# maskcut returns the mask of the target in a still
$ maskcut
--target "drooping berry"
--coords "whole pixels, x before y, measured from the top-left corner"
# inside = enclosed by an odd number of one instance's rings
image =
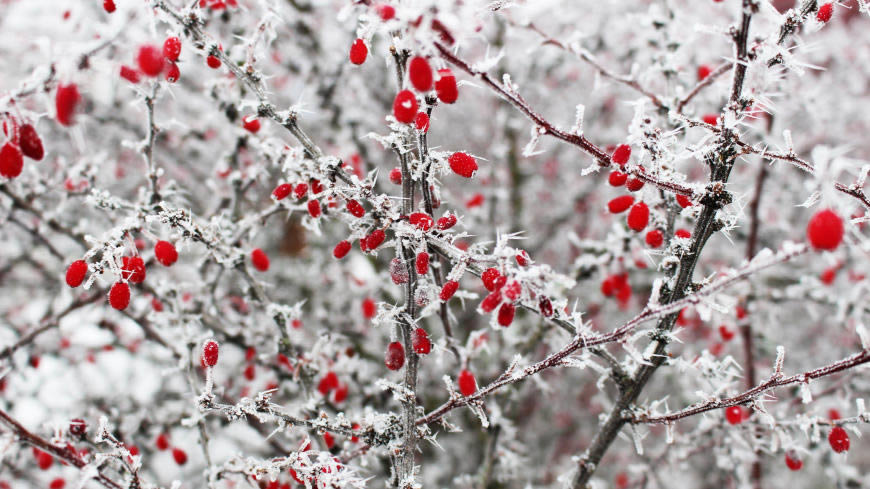
[[[156,260],[163,265],[168,267],[173,265],[178,260],[178,253],[174,245],[167,241],[161,240],[156,243],[154,249]]]
[[[361,306],[363,315],[366,319],[370,319],[374,317],[377,309],[374,300],[371,298],[365,298],[362,302]]]
[[[458,290],[459,284],[457,281],[447,281],[442,287],[440,292],[439,297],[442,301],[448,301],[455,293]]]
[[[312,218],[318,218],[321,214],[321,207],[320,202],[316,199],[308,200],[307,207],[309,214]]]
[[[397,185],[401,185],[402,181],[402,177],[401,168],[395,167],[390,171],[389,175],[389,179],[393,184]]]
[[[384,231],[380,229],[375,229],[366,239],[366,248],[371,251],[375,250],[379,246],[383,243],[385,239],[385,235]]]
[[[170,83],[175,83],[180,77],[180,72],[179,68],[177,64],[173,62],[170,62],[165,76],[165,80]]]
[[[333,251],[333,256],[337,259],[342,259],[348,254],[351,249],[351,244],[348,240],[343,240],[336,244]]]
[[[832,3],[827,3],[820,6],[817,13],[817,19],[819,22],[826,23],[830,21],[832,17],[833,13],[834,7]]]
[[[170,36],[164,41],[163,48],[163,55],[170,61],[174,62],[178,60],[182,48],[182,44],[180,39],[176,36]]]
[[[66,272],[66,282],[68,286],[74,288],[80,286],[84,280],[88,270],[88,264],[83,260],[76,260],[70,264]]]
[[[686,196],[681,194],[677,194],[679,195],[676,195],[676,200],[678,204],[679,204],[681,208],[685,208],[693,205],[692,204],[691,200]]]
[[[509,326],[512,322],[514,318],[515,312],[515,306],[511,303],[503,303],[499,309],[498,313],[497,320],[500,325],[505,327]]]
[[[405,357],[404,348],[402,344],[396,341],[393,341],[388,346],[385,355],[385,364],[388,369],[393,370],[397,370],[401,369],[405,361]]]
[[[53,457],[48,453],[38,449],[34,447],[34,454],[37,460],[38,466],[43,470],[48,470],[52,465],[53,461]]]
[[[458,98],[458,90],[455,76],[450,69],[438,69],[438,79],[434,84],[437,96],[440,101],[446,104],[454,104]]]
[[[279,185],[273,190],[272,194],[275,199],[279,201],[289,196],[292,191],[293,187],[290,183],[284,183]]]
[[[222,63],[219,57],[213,55],[209,55],[206,59],[207,63],[208,66],[213,69],[217,69],[220,68]]]
[[[106,12],[111,14],[112,13],[116,10],[116,6],[114,2],[114,0],[104,0],[103,3],[103,7]]]
[[[87,426],[84,420],[79,418],[70,420],[69,430],[70,434],[76,436],[80,437],[84,435],[86,431]]]
[[[130,290],[129,285],[125,282],[115,282],[109,292],[109,302],[112,307],[117,310],[123,310],[127,308],[130,302]]]
[[[141,72],[147,76],[156,77],[163,71],[165,60],[164,56],[160,49],[153,45],[148,44],[140,46],[136,58],[138,66]]]
[[[257,248],[252,251],[250,256],[253,266],[259,271],[264,272],[268,270],[270,266],[270,261],[268,256],[261,248]]]
[[[620,165],[624,165],[629,161],[631,154],[631,147],[626,144],[621,144],[614,150],[611,156],[611,160],[615,163]]]
[[[609,176],[608,181],[611,186],[617,187],[621,186],[625,184],[628,177],[627,174],[617,170],[613,170]]]
[[[480,308],[483,312],[488,313],[492,312],[502,301],[502,295],[500,290],[495,290],[488,295],[482,300],[480,304]]]
[[[815,213],[808,223],[806,231],[807,237],[812,247],[818,250],[833,250],[837,248],[843,239],[844,229],[842,220],[837,213],[830,209],[824,209]]]
[[[71,83],[69,84],[59,84],[56,91],[55,101],[56,109],[56,115],[58,122],[62,125],[69,126],[73,125],[77,107],[81,99],[80,93],[76,84]]]
[[[412,85],[417,91],[422,92],[428,91],[432,88],[433,80],[433,75],[432,70],[427,60],[420,56],[415,56],[410,60],[408,68],[408,78]]]
[[[0,175],[6,178],[11,179],[15,178],[20,175],[23,169],[23,156],[19,147],[8,140],[0,149]]]
[[[144,260],[138,256],[130,257],[126,256],[122,258],[122,277],[132,283],[142,283],[146,277],[146,269]]]
[[[261,129],[261,124],[259,120],[253,115],[249,115],[242,118],[243,128],[251,133],[256,133]]]
[[[429,254],[426,252],[421,252],[417,254],[415,262],[415,267],[418,274],[423,275],[428,274],[429,264]]]
[[[219,346],[217,342],[213,340],[209,340],[203,345],[202,352],[202,363],[207,367],[214,367],[217,363],[219,355]]]
[[[662,231],[657,229],[648,231],[645,237],[646,243],[652,248],[658,248],[663,244],[664,238]]]
[[[349,59],[352,63],[356,65],[360,65],[364,63],[367,57],[368,52],[368,48],[363,40],[358,38],[353,43],[350,49],[349,55]]]
[[[701,81],[707,78],[712,72],[712,68],[708,65],[700,65],[697,70],[697,81]]]
[[[131,83],[136,84],[140,82],[141,80],[140,72],[136,69],[132,67],[125,65],[121,65],[119,73],[121,77]]]
[[[428,132],[430,124],[430,120],[428,115],[424,112],[421,111],[416,114],[415,119],[415,126],[418,131],[424,134]]]
[[[418,110],[418,104],[415,95],[409,90],[402,90],[395,97],[393,105],[393,115],[398,122],[405,123],[409,123],[413,122]]]
[[[797,471],[801,469],[803,465],[803,462],[795,450],[788,450],[785,454],[785,462],[788,468],[793,471]]]
[[[630,229],[638,232],[643,230],[647,226],[649,219],[649,210],[647,205],[641,201],[632,206],[627,217],[627,223]]]
[[[429,338],[428,333],[422,328],[417,328],[414,332],[412,338],[412,345],[414,350],[416,354],[424,355],[429,354],[431,350],[431,342]]]
[[[179,465],[185,465],[187,462],[187,455],[185,451],[177,447],[172,449],[172,453],[174,461]]]
[[[460,152],[455,152],[448,158],[448,162],[452,170],[457,174],[466,178],[472,178],[477,170],[478,166],[474,158],[466,153]]]
[[[477,390],[477,385],[476,380],[473,374],[467,369],[463,369],[460,373],[458,377],[458,384],[460,392],[462,395],[467,397],[473,395]]]
[[[614,214],[621,213],[627,210],[634,204],[635,198],[630,195],[624,195],[613,199],[608,202],[608,208],[609,212]]]
[[[457,219],[455,215],[451,214],[446,216],[439,218],[436,224],[437,229],[443,231],[451,228],[457,223]]]
[[[828,440],[831,447],[836,453],[842,453],[848,451],[850,447],[850,440],[848,434],[845,429],[840,426],[836,426],[831,429],[828,438]]]
[[[20,148],[24,156],[37,161],[41,160],[44,156],[44,150],[42,142],[34,127],[30,124],[23,124],[20,129]]]
[[[365,210],[363,206],[357,201],[352,199],[347,202],[346,207],[349,213],[358,218],[362,218],[365,214]]]
[[[163,451],[167,450],[170,446],[168,435],[164,433],[160,433],[155,440],[155,446],[159,451]]]

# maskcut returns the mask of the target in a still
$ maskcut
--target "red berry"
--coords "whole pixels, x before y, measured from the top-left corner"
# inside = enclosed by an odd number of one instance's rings
[[[553,307],[551,302],[549,298],[542,296],[539,301],[539,309],[541,313],[544,317],[551,317],[553,313]]]
[[[814,249],[821,250],[834,250],[839,246],[843,238],[844,230],[842,219],[832,209],[824,209],[815,213],[809,222],[806,231],[808,240]]]
[[[635,198],[630,195],[624,195],[613,199],[608,202],[608,208],[609,212],[614,214],[621,213],[627,210],[634,204]]]
[[[42,142],[34,127],[30,124],[23,124],[20,129],[20,148],[24,156],[37,161],[41,160],[44,156],[44,150]]]
[[[69,430],[70,434],[81,437],[85,434],[87,426],[84,420],[80,419],[81,418],[77,418],[70,421]]]
[[[383,243],[385,239],[385,235],[384,231],[380,229],[375,229],[366,239],[366,248],[369,250],[374,250]]]
[[[802,467],[803,463],[795,450],[790,450],[785,453],[785,462],[788,468],[793,471],[799,471]]]
[[[88,271],[88,264],[83,260],[77,260],[72,262],[68,268],[66,274],[66,282],[69,287],[75,288],[82,284]]]
[[[839,426],[834,426],[829,434],[828,440],[831,447],[836,453],[842,453],[848,451],[850,447],[850,440],[848,434],[845,429]]]
[[[285,183],[279,185],[273,190],[272,194],[275,199],[280,201],[289,196],[292,191],[293,187],[291,184]]]
[[[626,144],[620,144],[614,151],[611,156],[611,160],[615,163],[620,165],[624,165],[629,161],[631,154],[631,147]]]
[[[336,244],[333,251],[333,254],[336,259],[342,259],[348,254],[351,249],[351,244],[348,240],[343,240]]]
[[[380,17],[383,21],[387,21],[395,17],[395,8],[389,5],[377,5],[376,9]]]
[[[405,360],[404,348],[401,343],[394,341],[388,345],[385,355],[385,364],[389,370],[400,370],[404,364]]]
[[[519,266],[524,267],[528,265],[530,261],[530,258],[528,254],[525,250],[521,250],[518,254],[515,255],[515,260]]]
[[[124,310],[129,305],[130,299],[130,289],[128,284],[124,282],[116,282],[111,288],[109,292],[109,302],[112,307],[117,310]]]
[[[701,81],[708,77],[712,72],[713,71],[711,67],[707,65],[702,65],[698,67],[697,72],[697,81]]]
[[[46,470],[51,467],[53,461],[53,457],[48,453],[38,449],[34,447],[33,452],[37,460],[38,465],[42,470]]]
[[[457,174],[466,178],[472,178],[479,167],[473,157],[463,152],[455,152],[448,158],[448,162],[452,170]]]
[[[170,36],[164,41],[163,48],[163,54],[168,60],[173,62],[178,60],[182,47],[181,41],[178,37],[174,36]]]
[[[433,223],[432,217],[425,213],[421,212],[414,212],[409,217],[409,223],[424,231],[428,231],[432,227]]]
[[[644,185],[644,181],[636,177],[633,176],[627,180],[626,185],[627,190],[631,192],[635,192],[641,189]]]
[[[208,55],[206,59],[207,63],[208,66],[213,69],[217,69],[221,67],[221,60],[217,57],[212,55]]]
[[[329,450],[333,448],[335,444],[335,440],[333,436],[328,432],[327,432],[323,434],[323,438],[325,446],[326,446],[327,450]]]
[[[321,214],[321,206],[319,201],[315,199],[311,199],[307,204],[308,211],[311,217],[317,219]]]
[[[49,485],[49,489],[63,489],[65,486],[65,479],[59,477],[52,480]]]
[[[329,371],[325,376],[321,378],[317,388],[320,393],[325,396],[334,389],[338,387],[339,381],[337,375],[333,372]]]
[[[443,217],[439,218],[435,226],[440,230],[445,230],[449,229],[454,226],[457,222],[456,216],[451,214]]]
[[[414,332],[412,338],[412,343],[414,351],[418,354],[423,355],[429,354],[431,350],[431,342],[426,331],[422,328],[417,328]]]
[[[367,57],[368,49],[365,43],[362,39],[356,39],[352,45],[350,49],[349,58],[351,62],[356,65],[360,65],[364,63]]]
[[[418,253],[415,261],[415,265],[417,273],[421,275],[425,275],[428,271],[429,267],[429,253],[425,252]]]
[[[490,313],[501,303],[502,299],[502,295],[500,290],[495,290],[488,295],[481,301],[480,306],[481,310],[486,313]]]
[[[213,340],[208,340],[204,345],[202,351],[202,356],[203,364],[207,367],[214,367],[217,363],[219,355],[219,347],[217,342]]]
[[[460,373],[458,379],[458,383],[460,391],[463,396],[470,396],[474,394],[477,390],[477,384],[473,374],[467,369],[463,369]]]
[[[428,132],[429,128],[430,122],[429,116],[424,112],[418,112],[415,117],[415,126],[418,131],[424,134]]]
[[[140,283],[144,281],[146,277],[146,270],[144,261],[140,256],[128,257],[126,256],[122,258],[122,277],[132,283]]]
[[[376,313],[376,305],[373,299],[367,298],[362,301],[362,311],[363,315],[366,319],[370,319],[374,317]]]
[[[625,184],[628,177],[629,176],[625,173],[616,170],[611,172],[609,176],[608,181],[611,186],[617,187],[621,186]]]
[[[349,213],[358,218],[364,217],[365,212],[365,208],[357,201],[352,199],[347,202],[346,207]]]
[[[402,176],[401,169],[397,167],[391,170],[389,174],[389,179],[393,184],[397,185],[401,185],[402,181]]]
[[[248,364],[245,368],[243,372],[244,377],[249,381],[254,381],[256,372],[254,364]]]
[[[393,258],[390,263],[389,268],[389,272],[393,283],[398,285],[407,283],[409,279],[408,269],[402,262],[399,258]]]
[[[481,206],[484,202],[485,199],[482,193],[475,193],[465,204],[468,209]]]
[[[136,84],[141,80],[140,72],[134,68],[126,65],[122,65],[120,69],[120,76],[131,83]]]
[[[242,120],[244,129],[252,133],[256,133],[260,130],[261,126],[260,121],[256,117],[252,115],[247,115]]]
[[[657,248],[661,246],[664,240],[662,231],[657,229],[649,231],[646,235],[645,240],[648,245],[653,248]]]
[[[154,248],[156,260],[163,265],[168,267],[174,264],[178,258],[178,253],[174,245],[170,242],[161,240],[156,243]]]
[[[833,283],[836,277],[837,269],[836,267],[831,267],[824,270],[820,275],[820,279],[824,284],[829,285]]]
[[[264,272],[268,270],[270,266],[270,261],[268,256],[261,248],[256,248],[250,253],[251,261],[254,267],[259,271]]]
[[[324,190],[323,186],[320,182],[319,180],[313,179],[311,182],[311,191],[313,195],[321,194],[320,193]]]
[[[718,115],[716,114],[707,114],[702,117],[703,122],[710,125],[715,126],[719,125],[718,124]]]
[[[739,406],[732,406],[727,408],[725,414],[727,422],[732,425],[737,425],[743,421],[743,409]]]
[[[116,6],[114,2],[114,0],[104,0],[103,2],[103,6],[104,10],[108,13],[112,13],[116,10]]]
[[[437,96],[440,101],[447,104],[454,104],[458,98],[458,90],[455,76],[450,69],[439,69],[438,74],[439,78],[434,84]]]
[[[643,230],[647,226],[649,219],[649,210],[647,206],[644,202],[638,202],[632,206],[627,217],[627,225],[633,230],[638,232]]]
[[[170,83],[175,83],[180,77],[180,71],[176,63],[170,62],[165,77],[166,81]]]
[[[160,451],[164,451],[170,447],[168,436],[164,433],[160,433],[155,440],[155,444],[156,448]]]
[[[69,84],[59,84],[57,88],[55,100],[57,119],[60,124],[66,126],[70,126],[74,124],[74,118],[76,110],[81,98],[77,85],[71,83]]]
[[[348,385],[341,383],[336,387],[334,397],[334,403],[338,404],[343,402],[347,397],[349,390]]]
[[[433,74],[430,66],[428,62],[424,57],[416,56],[410,60],[408,68],[408,77],[411,84],[417,91],[422,92],[428,91],[432,88],[433,80]]]
[[[817,19],[819,22],[826,23],[830,21],[832,17],[834,8],[832,3],[827,3],[820,6],[817,13]]]
[[[483,283],[485,288],[490,291],[494,291],[496,288],[496,281],[501,275],[497,268],[487,268],[481,275],[481,279]]]
[[[136,59],[138,66],[141,72],[148,76],[153,77],[159,76],[163,69],[165,61],[164,56],[160,50],[155,46],[150,44],[141,46],[139,48]]]
[[[725,325],[720,325],[718,330],[723,341],[727,342],[733,339],[736,333]]]
[[[20,175],[23,168],[23,159],[22,152],[17,145],[13,144],[11,141],[5,143],[0,150],[0,173],[3,177],[11,179]]]
[[[187,460],[187,455],[185,451],[179,448],[173,448],[172,451],[173,458],[178,465],[182,465],[186,464]]]
[[[684,195],[680,194],[676,195],[676,200],[680,207],[685,208],[691,206],[692,206],[692,202],[690,201],[688,197],[684,196]]]
[[[398,122],[405,123],[412,123],[417,113],[418,105],[415,95],[409,90],[402,90],[395,97],[393,105],[393,115]]]
[[[439,295],[439,298],[443,301],[448,301],[455,293],[458,290],[459,284],[457,281],[448,281],[443,285]]]
[[[510,303],[503,303],[499,309],[498,314],[497,320],[500,325],[505,327],[509,326],[512,322],[514,318],[515,312],[515,306]]]

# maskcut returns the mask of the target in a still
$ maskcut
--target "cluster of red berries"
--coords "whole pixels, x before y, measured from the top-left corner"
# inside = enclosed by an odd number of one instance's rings
[[[635,203],[635,198],[629,194],[612,199],[608,204],[608,209],[611,213],[616,214],[628,211],[627,224],[630,229],[639,232],[646,228],[649,222],[650,212],[647,204],[641,201]],[[620,166],[619,170],[612,171],[608,179],[610,185],[616,187],[624,186],[631,192],[639,191],[645,184],[642,180],[634,176],[630,177],[623,171],[630,158],[631,150],[629,145],[623,144],[616,147],[611,156],[611,161]]]
[[[498,307],[497,317],[496,318],[499,325],[506,327],[512,323],[515,315],[516,308],[515,303],[520,299],[522,292],[522,286],[519,281],[505,277],[497,268],[489,268],[481,274],[481,279],[485,288],[490,292],[479,304],[480,310],[486,313],[490,313]],[[442,287],[442,295],[444,291]]]
[[[628,273],[619,273],[610,275],[603,280],[600,287],[602,294],[606,297],[612,297],[616,298],[621,307],[625,307],[630,299],[632,295],[633,290],[628,280]]]
[[[144,282],[146,275],[146,268],[144,259],[139,256],[126,256],[122,258],[121,275],[121,280],[114,283],[109,291],[108,297],[110,305],[117,310],[124,310],[129,305],[131,294],[128,282],[136,284]],[[76,260],[68,266],[65,277],[66,284],[73,289],[79,286],[85,281],[88,270],[88,263],[84,260]],[[174,245],[170,242],[161,240],[156,243],[154,249],[154,256],[158,262],[167,267],[171,266],[178,260],[178,254]]]
[[[180,78],[180,71],[176,63],[179,58],[182,46],[181,39],[175,36],[170,36],[164,42],[162,49],[154,45],[146,44],[139,47],[135,60],[138,69],[127,65],[122,65],[120,69],[120,76],[130,82],[136,84],[141,80],[141,74],[152,78],[157,77],[165,72],[165,79],[172,84]]]
[[[427,93],[434,89],[437,97],[442,102],[448,104],[455,103],[458,97],[458,90],[455,76],[450,69],[441,69],[437,71],[438,76],[436,80],[427,58],[415,56],[408,62],[408,79],[412,87],[419,93]],[[429,117],[427,113],[418,111],[419,106],[416,95],[410,90],[406,89],[399,92],[394,99],[393,108],[393,115],[398,122],[406,124],[414,123],[417,130],[423,133],[427,132],[429,128]],[[358,38],[351,50],[351,60],[361,60],[359,64],[365,59],[365,45]]]
[[[187,463],[188,457],[186,453],[183,449],[176,447],[172,447],[171,451],[174,461],[179,465],[184,465]],[[164,451],[171,448],[168,435],[164,433],[160,433],[155,439],[155,447],[160,451]]]
[[[3,122],[3,130],[7,140],[0,149],[0,175],[6,178],[11,179],[18,177],[23,170],[24,156],[37,161],[42,160],[44,156],[44,148],[41,140],[33,125],[27,123],[19,125],[18,121],[11,117]]]
[[[349,388],[347,384],[340,382],[338,376],[332,371],[328,371],[321,379],[318,384],[318,392],[324,396],[329,396],[330,393],[333,393],[333,401],[337,404],[342,403],[347,397],[349,390]]]

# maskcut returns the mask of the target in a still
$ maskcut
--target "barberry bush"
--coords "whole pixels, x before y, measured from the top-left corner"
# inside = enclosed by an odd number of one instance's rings
[[[0,196],[0,489],[23,488],[479,488],[863,487],[870,483],[870,461],[862,438],[870,347],[866,176],[870,170],[870,6],[866,1],[766,0],[75,0],[63,1],[2,1]]]

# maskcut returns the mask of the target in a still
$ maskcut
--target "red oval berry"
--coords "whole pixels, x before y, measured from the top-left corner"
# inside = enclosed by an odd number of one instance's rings
[[[291,184],[285,183],[279,185],[273,190],[272,194],[275,199],[280,201],[289,196],[292,191],[293,187]]]
[[[455,293],[458,290],[459,284],[457,281],[447,281],[442,287],[440,292],[439,297],[442,301],[448,301]]]
[[[242,119],[243,127],[246,130],[252,133],[256,133],[260,130],[261,126],[260,121],[256,117],[252,115],[248,115]]]
[[[467,397],[473,395],[477,390],[477,384],[473,374],[467,369],[463,369],[460,373],[458,377],[458,384],[460,391],[462,395]]]
[[[823,271],[820,275],[820,281],[825,284],[828,285],[832,284],[836,278],[837,267],[829,267]]]
[[[124,282],[116,282],[111,288],[108,295],[110,306],[117,310],[123,310],[127,308],[130,302],[130,289],[128,284]]]
[[[430,122],[429,116],[424,112],[418,112],[415,117],[415,126],[418,131],[424,134],[428,132],[429,128]]]
[[[156,243],[154,248],[156,260],[163,265],[168,267],[173,265],[178,260],[178,253],[174,245],[170,242],[161,240]]]
[[[388,345],[385,355],[385,364],[388,369],[393,370],[397,370],[401,369],[405,361],[405,357],[404,348],[401,343],[394,341]]]
[[[385,238],[385,234],[383,230],[375,229],[366,239],[366,248],[369,250],[374,250],[384,242]]]
[[[252,251],[250,257],[253,265],[258,271],[264,272],[268,270],[270,266],[270,261],[268,256],[261,248],[257,248]]]
[[[393,105],[393,115],[398,122],[405,123],[412,123],[417,113],[418,105],[415,95],[409,90],[402,90],[395,97]]]
[[[630,195],[624,195],[613,199],[608,202],[608,208],[609,212],[614,214],[621,213],[627,210],[634,204],[635,198]]]
[[[609,176],[608,181],[611,186],[617,187],[621,186],[625,184],[628,177],[629,176],[625,173],[616,170],[611,172]]]
[[[655,229],[648,232],[645,237],[645,240],[648,245],[653,248],[658,248],[663,244],[664,238],[662,231],[657,229]]]
[[[136,84],[141,80],[140,72],[134,68],[126,65],[122,65],[120,69],[120,76],[131,83]]]
[[[255,379],[256,375],[255,365],[253,364],[248,364],[245,368],[243,372],[244,377],[249,381],[253,381]]]
[[[103,7],[106,12],[111,14],[112,13],[116,10],[116,6],[114,2],[114,0],[104,0],[103,3]]]
[[[520,250],[520,252],[515,255],[515,259],[518,265],[522,267],[527,266],[530,262],[530,258],[528,254],[525,250]]]
[[[14,144],[10,141],[5,143],[0,150],[0,175],[6,178],[11,179],[18,177],[21,173],[23,169],[23,156],[21,151],[18,146]]]
[[[429,254],[426,252],[421,252],[417,254],[415,262],[415,266],[417,273],[421,275],[425,275],[428,271],[429,267]]]
[[[307,204],[308,211],[311,217],[317,219],[321,214],[321,206],[319,201],[315,199],[311,199]]]
[[[710,125],[715,126],[719,125],[718,124],[718,120],[719,116],[716,114],[707,114],[702,117],[703,122]]]
[[[727,408],[725,414],[727,422],[732,425],[736,425],[742,422],[744,418],[743,415],[743,409],[739,406],[732,406]]]
[[[409,223],[424,231],[428,231],[432,227],[433,223],[432,217],[425,213],[421,212],[414,212],[409,217]]]
[[[451,215],[444,216],[438,219],[436,226],[440,230],[446,230],[452,228],[457,222],[456,216],[451,214]]]
[[[169,438],[168,440],[168,435],[164,433],[160,433],[155,440],[155,447],[160,451],[164,451],[170,447]]]
[[[163,69],[164,68],[165,60],[163,53],[155,45],[146,45],[140,46],[137,55],[136,60],[139,68],[142,73],[148,76],[153,77],[159,76]]]
[[[44,150],[42,142],[34,127],[30,124],[23,124],[20,129],[20,148],[24,156],[37,161],[41,160],[44,156]]]
[[[342,259],[348,254],[351,249],[351,242],[344,240],[336,244],[333,251],[333,256],[337,259]]]
[[[627,217],[627,223],[630,229],[638,232],[643,230],[647,226],[649,219],[649,210],[647,206],[644,202],[638,202],[632,206]]]
[[[678,238],[689,239],[691,238],[691,232],[685,229],[679,229],[675,232],[674,236]]]
[[[335,390],[334,399],[333,397],[334,403],[338,404],[344,402],[348,396],[349,388],[347,384],[342,383],[337,386]]]
[[[806,231],[807,237],[812,247],[818,250],[833,250],[837,248],[843,239],[844,229],[842,220],[837,213],[830,209],[824,209],[815,213],[808,223]]]
[[[46,470],[50,468],[53,462],[53,457],[48,453],[38,449],[34,447],[34,454],[36,457],[38,465],[42,470]]]
[[[499,309],[497,319],[498,323],[502,326],[505,327],[509,326],[512,322],[514,318],[515,312],[515,306],[510,303],[503,303]]]
[[[365,298],[362,302],[361,306],[363,315],[366,319],[370,319],[374,317],[376,313],[376,305],[373,299],[369,298]]]
[[[81,98],[77,85],[72,83],[68,84],[59,84],[57,88],[55,99],[56,111],[56,116],[59,123],[65,126],[70,126],[74,124],[74,119],[77,107]]]
[[[349,54],[349,59],[352,63],[356,65],[360,65],[364,63],[367,57],[368,49],[365,43],[362,39],[356,39],[351,46]]]
[[[486,313],[490,313],[501,303],[502,299],[502,295],[500,290],[495,290],[488,295],[481,301],[480,306],[481,310]]]
[[[217,342],[213,340],[208,340],[204,345],[202,351],[202,356],[203,364],[207,367],[213,367],[217,365],[219,354],[219,346]]]
[[[631,147],[626,144],[620,144],[614,151],[611,156],[611,160],[615,163],[620,165],[624,165],[629,161],[631,153]]]
[[[395,10],[394,6],[382,4],[377,6],[376,9],[380,17],[384,21],[388,21],[395,17]]]
[[[437,96],[440,101],[446,104],[454,104],[458,98],[458,90],[455,76],[450,69],[439,69],[438,74],[439,78],[434,84]]]
[[[817,19],[819,22],[826,23],[830,21],[832,17],[834,8],[832,3],[827,3],[820,6],[817,13]]]
[[[85,434],[87,426],[84,420],[80,419],[81,418],[77,418],[70,421],[69,430],[70,434],[81,437]]]
[[[165,76],[166,81],[170,83],[175,83],[180,77],[180,72],[179,68],[175,62],[170,63]]]
[[[221,67],[222,62],[221,61],[218,57],[212,55],[208,55],[206,59],[207,63],[208,66],[213,69],[217,69]]]
[[[544,317],[551,317],[553,313],[553,307],[551,302],[548,297],[542,296],[539,301],[539,309],[541,313]]]
[[[122,258],[122,277],[132,283],[142,283],[146,277],[146,270],[144,261],[140,256],[128,257],[126,256]]]
[[[164,41],[163,48],[163,55],[170,61],[177,61],[179,57],[182,48],[182,44],[180,39],[176,36],[170,36]]]
[[[402,181],[402,176],[401,169],[397,167],[391,170],[389,174],[389,179],[393,184],[397,185],[401,185]]]
[[[365,208],[357,201],[352,199],[347,202],[346,207],[349,213],[358,218],[364,217],[365,212]]]
[[[448,158],[448,162],[452,170],[457,174],[466,178],[472,178],[477,170],[478,166],[474,158],[466,153],[460,152],[455,152]]]
[[[76,260],[70,264],[67,270],[65,279],[68,286],[74,288],[82,284],[88,270],[88,264],[83,260]]]
[[[405,266],[399,258],[393,258],[390,263],[389,268],[389,272],[393,283],[399,285],[409,282],[409,276],[407,267]]]
[[[494,291],[496,287],[495,286],[495,282],[501,275],[498,269],[494,268],[487,268],[481,275],[481,279],[485,288],[489,291]]]
[[[429,354],[431,350],[431,342],[426,331],[422,328],[416,328],[413,334],[412,339],[412,345],[414,350],[416,354],[424,355]]]
[[[627,180],[626,185],[626,189],[631,192],[635,192],[640,190],[644,185],[644,181],[636,177],[632,176]]]
[[[732,340],[735,336],[735,332],[727,327],[726,325],[720,325],[718,330],[723,341],[727,342]]]
[[[185,465],[187,462],[187,455],[185,451],[179,448],[173,448],[172,451],[173,458],[178,465]]]
[[[845,429],[840,426],[836,426],[830,431],[828,439],[831,447],[836,453],[842,453],[848,451],[850,447],[850,440],[848,434]]]
[[[799,471],[802,467],[803,463],[795,450],[790,450],[785,453],[785,462],[788,468],[793,471]]]
[[[422,92],[428,91],[432,88],[433,80],[433,74],[430,66],[428,62],[424,57],[416,56],[410,60],[408,68],[408,77],[411,84],[417,91]]]
[[[713,71],[711,67],[707,65],[702,65],[698,67],[697,72],[697,81],[701,81],[708,77],[712,72]]]
[[[692,206],[692,202],[690,201],[688,197],[687,197],[683,195],[680,194],[676,195],[676,200],[678,204],[679,204],[681,208],[685,208],[691,206]]]
[[[317,388],[320,393],[325,396],[339,385],[339,380],[337,376],[334,372],[330,371],[322,377],[318,384]]]
[[[64,489],[66,483],[65,479],[59,477],[52,480],[49,485],[49,489]]]

